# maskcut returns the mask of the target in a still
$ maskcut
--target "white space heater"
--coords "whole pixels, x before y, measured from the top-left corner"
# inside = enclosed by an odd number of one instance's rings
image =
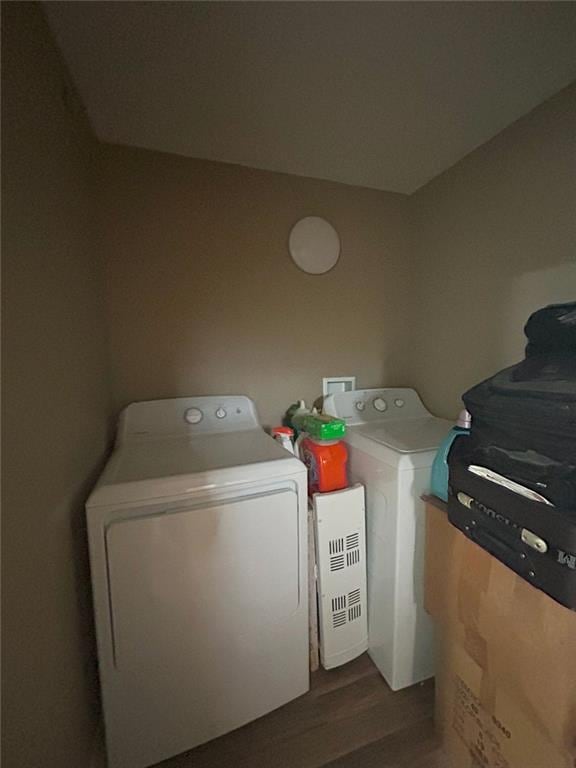
[[[320,637],[320,656],[323,667],[329,669],[344,664],[367,650],[368,635],[367,629],[366,569],[365,516],[364,486],[357,484],[345,490],[322,494],[315,494],[313,499],[314,513]]]

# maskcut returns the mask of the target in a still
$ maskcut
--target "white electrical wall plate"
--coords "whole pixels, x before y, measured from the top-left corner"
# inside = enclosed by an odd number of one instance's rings
[[[339,376],[337,377],[323,377],[323,396],[325,397],[332,394],[343,392],[356,391],[356,376]]]

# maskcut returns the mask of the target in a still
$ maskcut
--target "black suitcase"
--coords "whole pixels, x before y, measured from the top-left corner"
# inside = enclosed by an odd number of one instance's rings
[[[461,436],[455,441],[449,456],[449,482],[448,519],[471,540],[486,550],[520,576],[568,608],[576,611],[576,516],[573,509],[551,506],[527,498],[470,472],[468,468],[472,454],[473,439]]]
[[[564,460],[559,461],[533,450],[509,449],[493,443],[479,442],[476,432],[470,439],[470,449],[469,463],[486,468],[541,495],[556,507],[571,510],[576,519],[576,465]]]

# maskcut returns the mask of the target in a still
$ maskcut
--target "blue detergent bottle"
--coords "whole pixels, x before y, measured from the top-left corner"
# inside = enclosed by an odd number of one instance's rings
[[[431,478],[431,493],[444,501],[448,501],[448,480],[449,476],[448,463],[448,455],[455,439],[462,435],[470,435],[471,415],[465,408],[459,415],[456,424],[449,432],[441,443],[436,454],[432,467]]]

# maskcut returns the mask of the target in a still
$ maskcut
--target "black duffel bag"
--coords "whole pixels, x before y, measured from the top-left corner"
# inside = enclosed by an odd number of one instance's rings
[[[546,354],[528,358],[520,363],[504,370],[474,387],[464,394],[463,400],[472,417],[472,439],[476,448],[494,446],[509,451],[532,451],[568,466],[576,466],[576,354],[563,352]]]
[[[571,352],[576,356],[576,302],[550,305],[535,312],[531,315],[526,324],[524,330],[528,340],[526,351],[526,356],[538,355],[548,352],[562,351]]]

